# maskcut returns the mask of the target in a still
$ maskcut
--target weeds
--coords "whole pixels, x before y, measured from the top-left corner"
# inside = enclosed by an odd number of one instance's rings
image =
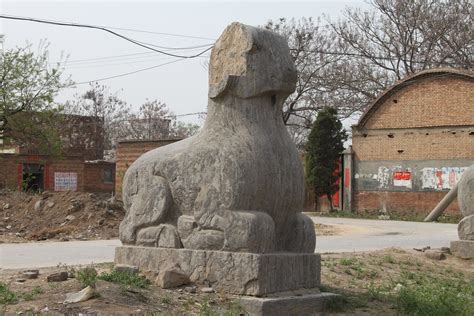
[[[75,275],[76,280],[84,287],[90,286],[95,288],[96,283],[98,279],[98,275],[97,271],[93,265],[91,264],[90,266],[83,268],[82,268],[75,270],[74,277]]]
[[[138,288],[148,288],[151,283],[149,280],[144,277],[134,273],[124,272],[114,270],[109,273],[104,273],[100,274],[98,278],[102,280],[115,283],[126,286]]]
[[[18,300],[17,294],[10,290],[7,284],[0,282],[0,305],[15,304]]]
[[[461,279],[445,279],[437,278],[432,276],[428,277],[424,276],[410,275],[410,277],[400,281],[402,285],[396,299],[396,307],[402,312],[411,315],[469,315],[474,315],[474,279],[472,278],[468,281]]]
[[[167,296],[163,296],[161,299],[161,303],[166,304],[170,304],[172,300],[171,297]]]
[[[26,301],[28,301],[35,300],[38,295],[43,293],[44,292],[41,287],[37,286],[29,292],[23,292],[18,296],[20,296]]]

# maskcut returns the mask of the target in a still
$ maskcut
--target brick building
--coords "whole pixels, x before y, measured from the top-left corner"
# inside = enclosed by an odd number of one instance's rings
[[[59,118],[65,127],[60,131],[61,143],[61,155],[46,155],[33,143],[26,145],[19,145],[12,142],[0,142],[0,189],[5,188],[23,190],[46,191],[75,191],[98,192],[114,192],[114,185],[115,163],[102,160],[104,147],[102,122],[100,118],[74,115],[64,115]],[[20,115],[35,115],[30,113],[23,113]]]
[[[361,117],[357,125],[353,126],[352,151],[353,157],[351,170],[344,170],[344,174],[352,173],[352,181],[344,181],[344,196],[350,196],[350,204],[345,203],[344,208],[360,211],[383,210],[390,212],[428,213],[457,182],[465,169],[474,163],[474,81],[473,72],[444,69],[434,69],[420,72],[398,82],[379,96]],[[458,210],[457,204],[453,203],[447,211],[453,212]]]
[[[117,198],[121,199],[123,178],[128,167],[137,159],[143,154],[153,149],[173,143],[182,139],[164,139],[160,140],[125,140],[119,141],[117,148],[116,157],[115,187],[115,191]]]

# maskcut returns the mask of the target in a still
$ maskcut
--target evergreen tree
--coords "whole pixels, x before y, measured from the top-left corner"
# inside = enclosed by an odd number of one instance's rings
[[[333,210],[331,197],[338,189],[337,181],[340,176],[340,172],[335,171],[340,160],[340,155],[344,149],[343,143],[347,140],[347,134],[337,116],[337,111],[335,108],[325,107],[319,113],[312,127],[306,147],[307,151],[306,158],[306,176],[308,185],[312,187],[316,196],[326,196],[329,200],[331,211]]]

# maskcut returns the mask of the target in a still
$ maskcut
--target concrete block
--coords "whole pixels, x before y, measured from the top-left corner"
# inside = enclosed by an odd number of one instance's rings
[[[459,240],[455,241],[451,241],[451,253],[455,256],[464,259],[474,259],[474,240]]]
[[[208,250],[202,250],[146,247],[134,246],[123,246],[116,248],[115,256],[115,264],[122,264],[136,266],[142,271],[151,271],[157,273],[169,266],[178,263],[184,274],[189,277],[190,281],[199,284],[209,284],[217,291],[222,291],[233,294],[260,296],[272,293],[302,289],[309,289],[319,287],[320,283],[320,255],[307,253],[272,253],[266,254],[242,253]]]

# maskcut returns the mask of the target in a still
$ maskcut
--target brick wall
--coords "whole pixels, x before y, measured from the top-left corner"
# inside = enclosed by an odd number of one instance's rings
[[[153,149],[173,143],[181,139],[164,139],[166,140],[146,141],[120,141],[117,148],[116,159],[115,186],[115,192],[117,197],[120,198],[122,193],[122,187],[123,177],[126,171],[131,164],[143,154]]]
[[[372,165],[377,164],[384,167],[389,161],[392,166],[410,166],[412,181],[420,181],[422,167],[434,167],[445,168],[468,165],[474,158],[474,93],[474,82],[471,77],[449,74],[429,74],[412,81],[404,81],[381,97],[362,120],[360,126],[354,126],[352,144],[357,175],[372,175],[371,179],[362,179],[366,182],[370,181],[379,183],[369,191],[355,187],[353,209],[368,212],[383,209],[401,214],[428,214],[446,194],[448,189],[422,188],[415,182],[402,190],[396,190],[389,185],[388,189],[380,184],[384,182],[392,183],[393,179],[375,179],[381,176]],[[458,203],[452,203],[447,212],[458,212]],[[373,170],[363,169],[369,165]]]
[[[87,192],[94,192],[113,193],[115,188],[115,163],[113,163],[98,161],[100,162],[86,162],[84,165],[84,190]]]
[[[451,77],[439,77],[437,78],[420,80],[405,87],[392,95],[379,105],[377,109],[372,115],[365,125],[365,129],[407,128],[416,127],[473,125],[474,109],[473,103],[474,97],[474,81]]]
[[[77,173],[77,191],[84,191],[84,162],[76,157],[53,158],[48,156],[28,155],[12,155],[4,154],[0,156],[0,188],[4,187],[15,190],[20,188],[22,180],[22,168],[23,164],[37,164],[44,165],[44,190],[54,191],[54,173],[57,172]]]
[[[447,128],[439,127],[412,129],[401,130],[397,129],[375,130],[353,131],[352,146],[357,160],[412,160],[435,159],[468,159],[474,157],[474,115],[471,119],[472,127],[457,127]]]
[[[45,190],[54,191],[55,187],[55,172],[73,173],[77,173],[77,191],[84,191],[84,163],[81,159],[73,158],[66,158],[64,159],[58,159],[53,160],[46,164],[45,181]]]
[[[429,214],[432,210],[446,194],[446,192],[384,192],[380,191],[376,192],[362,191],[360,192],[356,192],[354,198],[354,209],[360,212],[374,213],[378,215],[378,211],[384,209],[388,211],[388,213],[395,213],[399,215],[414,215],[425,216]],[[458,215],[460,214],[457,200],[454,200],[443,214],[451,214]]]
[[[18,177],[17,172],[18,160],[18,156],[16,155],[4,154],[0,154],[0,189],[6,188],[13,189],[18,189]]]

